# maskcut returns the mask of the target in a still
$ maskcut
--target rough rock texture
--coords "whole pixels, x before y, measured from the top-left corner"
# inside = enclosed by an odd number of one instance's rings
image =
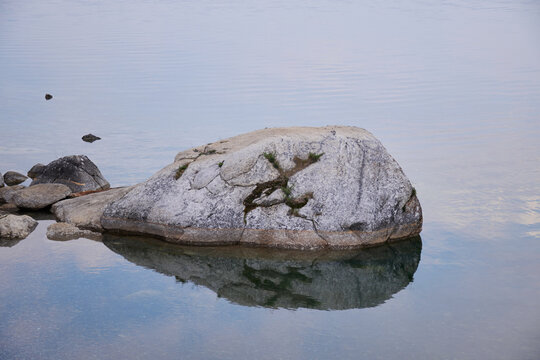
[[[66,198],[71,192],[70,188],[61,184],[40,184],[38,185],[32,186],[15,192],[12,198],[13,203],[20,208],[35,210],[42,209],[61,200]]]
[[[3,176],[1,172],[0,173],[0,188],[3,187],[4,187],[5,183],[4,185]]]
[[[420,260],[421,248],[421,240],[417,237],[404,241],[374,248],[343,252],[305,252],[250,248],[242,247],[185,247],[168,244],[156,240],[134,239],[111,236],[106,236],[103,241],[105,245],[128,260],[136,264],[176,278],[178,282],[187,282],[206,287],[232,302],[246,306],[260,306],[274,308],[312,308],[330,310],[372,307],[383,303],[411,282]]]
[[[31,186],[46,183],[57,183],[66,185],[75,193],[87,191],[100,190],[108,189],[110,186],[94,163],[89,158],[84,155],[71,155],[53,161],[47,165],[41,174],[37,176],[31,184]]]
[[[352,248],[372,245],[419,234],[422,226],[422,211],[414,189],[400,167],[376,138],[365,130],[353,127],[331,126],[320,128],[290,128],[268,129],[257,131],[179,153],[174,162],[107,207],[101,220],[104,229],[156,235],[172,242],[195,244],[243,244],[287,248],[311,249],[316,248]]]
[[[14,171],[9,171],[4,174],[3,179],[6,185],[10,186],[15,185],[17,185],[23,182],[29,178],[24,175]]]
[[[52,206],[51,210],[58,220],[64,222],[75,225],[80,228],[99,232],[103,231],[100,220],[105,207],[111,202],[119,199],[131,190],[133,187],[114,188],[109,190],[60,201]]]
[[[17,191],[25,188],[25,186],[21,185],[14,185],[16,186],[11,186],[0,188],[0,204],[8,203],[12,203],[12,199],[16,192]]]
[[[76,226],[71,224],[63,223],[54,223],[48,226],[46,235],[48,239],[53,240],[61,241],[70,240],[81,238],[85,238],[95,240],[101,240],[101,233],[93,232],[94,231],[80,229]]]
[[[34,179],[41,174],[42,174],[46,167],[46,165],[39,163],[37,163],[28,171],[27,176],[32,179]]]
[[[19,215],[13,215],[0,215],[0,238],[7,239],[23,239],[27,237],[35,228],[37,225],[39,223],[29,216],[25,215],[17,216]]]

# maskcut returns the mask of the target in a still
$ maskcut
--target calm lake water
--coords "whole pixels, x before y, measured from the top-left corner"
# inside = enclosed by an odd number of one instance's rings
[[[136,184],[171,162],[178,151],[256,129],[279,126],[343,124],[364,127],[380,139],[414,183],[424,210],[424,228],[420,239],[361,252],[318,254],[316,261],[305,254],[247,249],[183,248],[152,240],[108,236],[101,242],[84,239],[62,242],[48,240],[44,233],[53,218],[39,213],[40,226],[25,240],[0,244],[0,359],[540,359],[540,37],[540,3],[536,1],[258,1],[29,1],[1,0],[0,9],[0,172],[15,170],[25,173],[35,162],[47,163],[66,154],[87,154],[113,186]],[[103,138],[92,144],[82,142],[80,136],[90,132]],[[53,93],[54,99],[45,102],[44,93]]]

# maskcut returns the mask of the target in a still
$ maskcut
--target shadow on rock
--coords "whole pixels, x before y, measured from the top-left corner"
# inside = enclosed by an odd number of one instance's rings
[[[324,310],[338,310],[373,307],[383,303],[410,283],[419,264],[422,244],[420,237],[378,247],[354,251],[328,251],[308,252],[239,247],[186,247],[168,244],[158,240],[107,235],[103,241],[106,246],[133,263],[169,276],[173,276],[181,283],[189,282],[209,288],[218,295],[234,303],[247,306],[259,306],[271,308],[310,308]]]

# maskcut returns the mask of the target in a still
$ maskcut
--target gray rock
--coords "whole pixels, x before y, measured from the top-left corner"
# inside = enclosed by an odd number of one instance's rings
[[[14,171],[9,171],[4,174],[3,179],[6,185],[11,186],[20,184],[29,178],[24,175]]]
[[[27,237],[35,228],[37,225],[39,223],[29,216],[25,215],[0,215],[0,238],[7,239],[23,239]]]
[[[22,185],[14,185],[16,186],[11,186],[0,188],[0,204],[9,203],[11,203],[14,195],[16,191],[26,188]]]
[[[31,186],[47,183],[57,183],[67,185],[74,193],[108,189],[110,186],[94,163],[89,158],[84,155],[71,155],[53,161],[47,165],[41,174],[37,176],[31,184]]]
[[[121,188],[116,188],[100,192],[64,200],[52,205],[51,210],[56,217],[58,221],[65,222],[76,226],[82,229],[86,229],[99,232],[103,231],[100,220],[105,207],[111,202],[119,199],[131,190],[134,187],[125,187]]]
[[[37,164],[36,164],[28,171],[27,176],[32,179],[34,179],[41,174],[42,174],[45,169],[46,165],[39,163]]]
[[[2,186],[3,188],[5,184],[4,183],[3,176],[1,172],[0,173],[0,189]]]
[[[13,203],[20,208],[35,210],[42,209],[63,199],[64,199],[71,194],[70,188],[61,184],[40,184],[38,185],[32,186],[15,192],[12,199]]]
[[[85,238],[93,240],[101,240],[101,234],[93,231],[80,229],[76,226],[71,224],[63,223],[54,223],[48,226],[46,235],[48,239],[52,240],[61,241],[71,240],[81,238]]]
[[[242,247],[185,247],[177,245],[166,244],[157,240],[131,238],[112,236],[105,236],[102,243],[135,264],[169,276],[174,276],[178,282],[187,282],[205,287],[234,303],[246,306],[259,306],[271,308],[312,308],[324,310],[338,310],[373,307],[383,303],[408,285],[412,280],[420,259],[422,243],[419,237],[389,245],[353,251],[314,251],[304,252]]]
[[[88,134],[83,136],[82,135],[82,140],[86,142],[92,143],[93,142],[101,139],[101,138],[92,134]]]
[[[290,128],[264,129],[179,153],[174,162],[106,208],[101,220],[103,227],[109,230],[148,234],[163,237],[166,241],[190,244],[244,244],[273,247],[306,249],[321,248],[352,248],[378,244],[419,234],[422,226],[422,211],[414,189],[400,167],[376,138],[365,130],[353,127],[330,126],[321,128]]]

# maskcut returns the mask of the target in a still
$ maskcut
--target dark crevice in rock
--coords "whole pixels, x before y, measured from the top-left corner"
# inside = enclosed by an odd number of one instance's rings
[[[276,205],[280,203],[284,203],[291,208],[289,215],[298,216],[298,210],[306,205],[309,200],[313,198],[313,193],[307,193],[295,198],[290,195],[292,189],[288,185],[289,178],[299,172],[316,162],[325,154],[322,153],[318,154],[309,152],[307,159],[302,159],[296,156],[292,159],[296,166],[288,170],[283,170],[280,165],[274,153],[263,153],[264,156],[280,174],[276,179],[262,183],[256,184],[255,189],[243,200],[244,210],[244,222],[246,221],[246,217],[249,212],[258,207],[267,207]],[[259,204],[253,202],[263,196],[268,195],[281,188],[285,194],[285,198],[280,202],[269,205]]]

